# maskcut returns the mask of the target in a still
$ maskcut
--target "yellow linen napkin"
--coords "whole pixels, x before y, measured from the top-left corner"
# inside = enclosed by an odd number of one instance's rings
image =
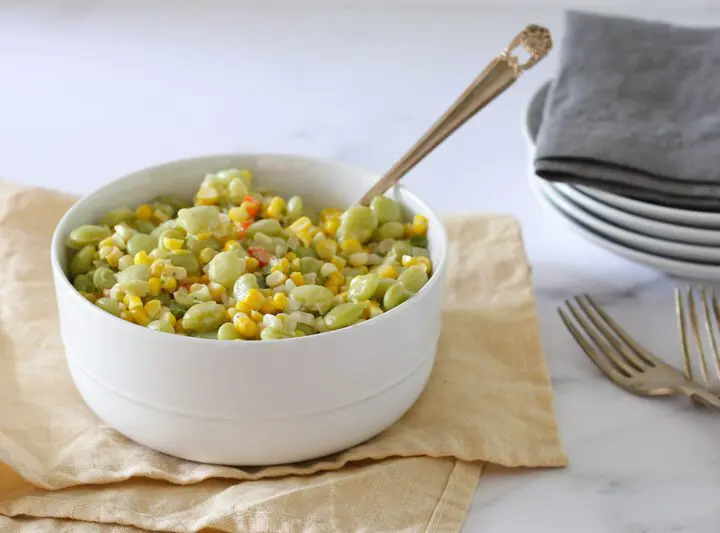
[[[56,222],[76,199],[60,193],[0,182],[0,445],[0,523],[4,530],[31,531],[39,525],[33,519],[70,519],[165,531],[199,531],[205,528],[228,531],[458,531],[484,461],[510,466],[563,466],[567,461],[558,437],[552,406],[552,395],[540,345],[531,281],[517,222],[509,217],[454,217],[447,220],[451,243],[443,327],[436,365],[424,394],[403,418],[376,438],[340,454],[301,464],[256,468],[240,468],[198,464],[163,455],[138,445],[102,425],[82,402],[67,373],[59,334],[49,264],[49,239]],[[84,532],[84,523],[64,520],[51,526]]]

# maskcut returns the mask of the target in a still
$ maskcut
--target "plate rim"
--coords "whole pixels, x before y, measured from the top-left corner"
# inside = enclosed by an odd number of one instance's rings
[[[568,184],[568,186],[606,205],[611,206],[626,213],[648,218],[656,221],[674,225],[707,230],[720,230],[720,213],[695,211],[645,202],[585,186]],[[537,135],[543,119],[542,115],[548,92],[553,81],[551,77],[545,81],[535,90],[525,106],[523,129],[524,136],[534,152],[536,148]]]
[[[573,232],[579,236],[595,243],[602,248],[619,256],[629,261],[676,277],[696,279],[707,281],[720,281],[720,269],[712,265],[687,261],[656,255],[615,242],[583,226],[571,216],[547,198],[536,182],[540,179],[531,175],[530,181],[531,189],[542,205]]]

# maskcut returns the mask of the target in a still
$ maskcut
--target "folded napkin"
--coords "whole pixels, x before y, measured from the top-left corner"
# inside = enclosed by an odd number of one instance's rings
[[[66,369],[56,315],[48,256],[50,235],[57,221],[76,199],[56,192],[0,182],[0,445],[0,531],[133,532],[143,530],[180,532],[211,531],[308,531],[459,531],[485,461],[510,466],[563,466],[567,461],[558,437],[552,405],[552,395],[539,340],[533,293],[518,224],[510,217],[463,217],[448,219],[451,243],[446,305],[437,362],[425,392],[411,410],[392,427],[372,440],[333,456],[300,464],[255,468],[239,468],[192,463],[156,452],[135,444],[102,424],[82,402]]]
[[[720,145],[720,30],[678,27],[667,24],[569,11],[566,17],[557,75],[550,88],[537,143],[535,166],[538,175],[547,180],[586,185],[652,202],[695,208],[720,208],[720,164],[717,156]]]

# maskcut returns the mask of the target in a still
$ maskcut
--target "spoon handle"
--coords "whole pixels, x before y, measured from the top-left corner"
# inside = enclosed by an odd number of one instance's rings
[[[549,30],[536,25],[529,25],[511,41],[507,48],[489,64],[443,115],[432,126],[418,142],[381,178],[372,187],[360,200],[361,204],[366,205],[376,196],[381,195],[396,183],[419,162],[469,119],[514,83],[522,73],[536,64],[545,57],[552,47],[552,42]],[[520,45],[531,55],[523,64],[513,53]]]

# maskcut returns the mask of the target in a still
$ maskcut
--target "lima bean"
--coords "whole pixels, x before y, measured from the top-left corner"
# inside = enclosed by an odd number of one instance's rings
[[[370,207],[374,212],[377,217],[379,223],[382,224],[388,222],[402,222],[402,214],[400,206],[396,201],[386,196],[375,196],[371,202]]]
[[[398,282],[402,284],[407,290],[413,293],[417,293],[428,281],[428,276],[423,265],[413,265],[408,268],[398,276]]]
[[[396,307],[407,300],[412,296],[412,293],[405,288],[401,283],[396,283],[391,286],[384,295],[382,305],[384,310],[387,311]]]
[[[354,205],[343,212],[337,234],[340,241],[347,239],[356,239],[362,243],[368,241],[378,226],[378,219],[374,211],[368,207],[359,205]]]
[[[355,303],[344,303],[335,307],[325,315],[324,322],[328,329],[333,330],[349,326],[355,323],[362,315],[365,307],[363,304]]]
[[[93,281],[96,287],[101,290],[109,289],[113,287],[117,281],[115,273],[110,269],[105,267],[101,267],[96,270],[93,274]]]
[[[355,276],[350,283],[348,290],[348,296],[354,301],[366,301],[371,299],[377,289],[379,282],[379,277],[374,273],[370,273],[368,274]]]
[[[235,340],[241,337],[238,332],[232,323],[226,322],[220,326],[217,332],[217,340]]]
[[[246,261],[233,251],[226,251],[218,254],[209,262],[207,272],[210,280],[219,283],[229,289],[231,289],[236,281],[245,271]]]
[[[114,315],[119,317],[121,314],[121,310],[119,304],[116,300],[109,298],[103,297],[96,300],[95,304],[102,309],[107,312]]]
[[[150,276],[150,267],[142,264],[138,264],[136,265],[131,265],[117,274],[117,279],[118,283],[126,283],[130,281],[147,281]]]
[[[108,237],[112,234],[110,229],[106,226],[92,225],[87,224],[76,228],[70,232],[67,243],[70,248],[78,249],[88,245],[96,245],[102,240]]]
[[[290,297],[299,303],[305,311],[324,313],[332,304],[334,293],[325,287],[317,285],[303,285],[292,289]]]
[[[224,305],[213,302],[202,302],[194,305],[187,310],[182,319],[182,325],[186,330],[196,332],[205,332],[216,329],[226,320],[227,316]]]
[[[74,276],[87,273],[93,268],[96,249],[93,245],[87,245],[76,252],[70,261],[69,268],[70,273]]]
[[[158,238],[142,233],[137,233],[130,238],[127,243],[127,252],[134,255],[141,251],[150,252],[158,245]]]
[[[147,326],[147,328],[156,331],[167,333],[174,333],[174,328],[165,320],[158,320],[150,322]]]

